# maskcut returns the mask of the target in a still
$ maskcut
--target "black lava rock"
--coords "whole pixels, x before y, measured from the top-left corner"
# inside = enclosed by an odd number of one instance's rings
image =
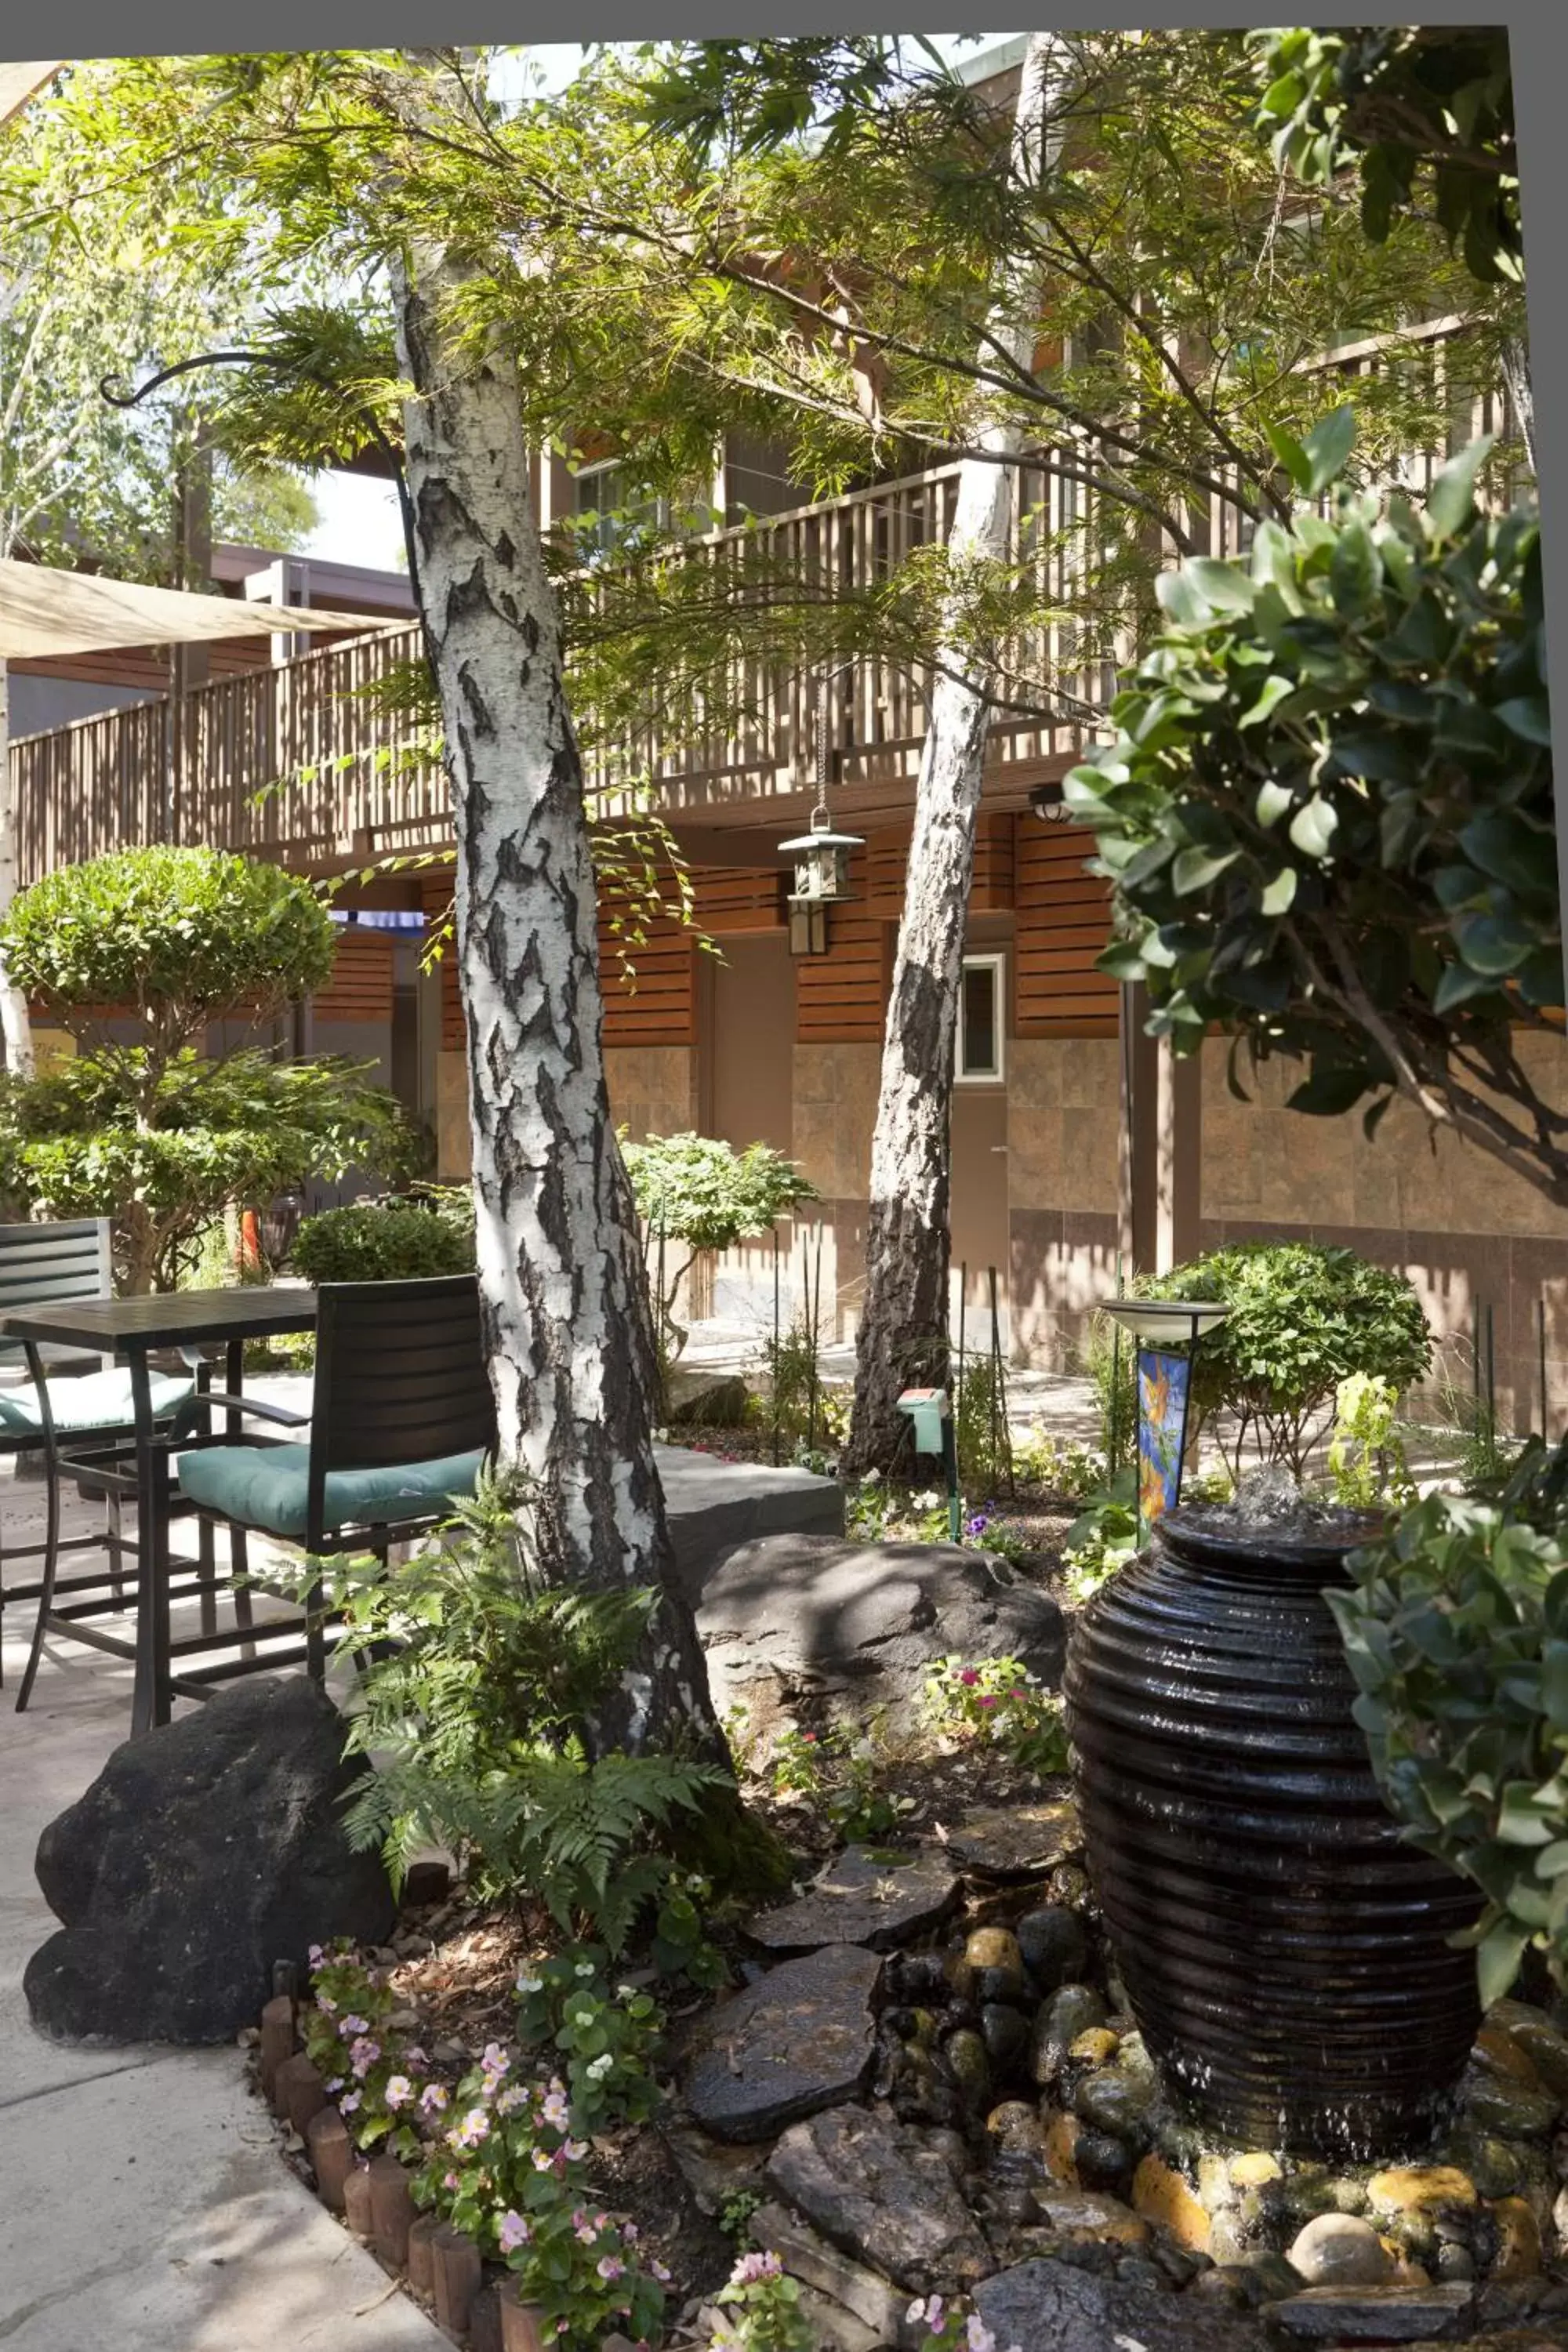
[[[199,1711],[116,1748],[87,1793],[43,1831],[36,1859],[37,1883],[63,1927],[31,1958],[23,1984],[37,2028],[60,2041],[195,2045],[223,2043],[257,2019],[279,1958],[305,1966],[310,1947],[342,1937],[377,1945],[391,1932],[396,1909],[379,1854],[353,1853],[342,1830],[342,1800],[368,1768],[343,1759],[344,1720],[324,1691],[303,1675],[257,1680],[216,1695]]]

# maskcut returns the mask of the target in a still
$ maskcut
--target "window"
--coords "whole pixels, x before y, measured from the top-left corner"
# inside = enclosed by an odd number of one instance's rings
[[[582,467],[576,473],[576,506],[584,527],[580,543],[588,561],[632,545],[640,538],[668,530],[670,518],[668,499],[637,495],[630,489],[625,467],[617,459]]]
[[[965,958],[963,962],[956,1054],[955,1077],[962,1082],[998,1081],[1004,1076],[1005,991],[1005,958],[1000,953]]]

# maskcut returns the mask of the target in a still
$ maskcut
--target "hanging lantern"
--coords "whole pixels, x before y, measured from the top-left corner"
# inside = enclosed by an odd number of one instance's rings
[[[819,802],[812,815],[809,833],[779,845],[780,853],[795,857],[795,885],[789,895],[791,907],[815,907],[844,902],[849,898],[849,853],[863,845],[862,837],[833,832],[826,802]]]

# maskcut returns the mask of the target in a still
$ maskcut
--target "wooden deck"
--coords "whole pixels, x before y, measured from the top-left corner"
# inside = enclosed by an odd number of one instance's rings
[[[376,703],[375,691],[421,651],[416,626],[385,628],[287,664],[220,678],[183,699],[146,702],[12,744],[20,880],[119,846],[156,841],[217,845],[324,871],[450,842],[447,782],[427,740]],[[732,660],[712,681],[712,707],[746,715],[704,735],[686,721],[672,732],[650,688],[647,715],[625,730],[614,761],[590,760],[591,786],[607,807],[628,782],[644,784],[668,820],[710,835],[798,813],[815,776],[817,677],[759,656]],[[795,580],[821,593],[857,593],[886,579],[912,549],[945,541],[958,486],[956,464],[689,542],[678,562],[744,580]],[[906,810],[923,741],[929,676],[916,669],[864,658],[827,685],[827,735],[835,755],[836,803],[848,818],[888,821]],[[1081,488],[1042,465],[1023,469],[1015,541],[1036,557],[1044,597],[1067,593],[1073,546],[1089,520]],[[1040,774],[1061,772],[1083,740],[1073,722],[1002,709],[989,738],[987,798],[1016,806]],[[1049,625],[1007,651],[1007,668],[1019,677],[1051,679],[1058,709],[1109,699],[1110,664],[1086,670],[1068,625]],[[1477,431],[1508,429],[1501,398],[1477,401],[1457,415],[1450,446]],[[1236,510],[1216,500],[1208,519],[1208,548],[1218,555],[1238,552]],[[1350,381],[1382,362],[1382,345],[1339,352],[1331,365]],[[1398,478],[1418,492],[1446,452],[1403,462]],[[581,574],[568,592],[591,616],[597,590]],[[1421,331],[1428,344],[1453,331],[1451,320]]]

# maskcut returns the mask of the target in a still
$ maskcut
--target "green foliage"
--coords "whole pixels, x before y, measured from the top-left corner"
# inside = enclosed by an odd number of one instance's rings
[[[784,2272],[781,2257],[770,2250],[757,2250],[742,2254],[715,2299],[719,2311],[710,2340],[711,2352],[815,2352],[816,2330],[800,2306],[800,2285]]]
[[[1081,1606],[1136,1555],[1138,1537],[1138,1474],[1135,1462],[1127,1464],[1096,1493],[1068,1531],[1063,1551],[1065,1590],[1073,1605]]]
[[[842,1399],[829,1397],[821,1385],[816,1343],[808,1319],[799,1317],[786,1328],[767,1336],[758,1355],[757,1369],[766,1384],[767,1396],[755,1399],[754,1419],[772,1428],[775,1423],[783,1439],[807,1440],[815,1428],[817,1434],[837,1435],[843,1418]]]
[[[1066,1772],[1068,1762],[1068,1742],[1060,1699],[1043,1690],[1035,1675],[1012,1657],[969,1662],[951,1655],[928,1674],[923,1692],[927,1719],[937,1737],[956,1746],[995,1744],[1016,1768],[1043,1776]]]
[[[90,1028],[104,1007],[127,1007],[143,1025],[149,1049],[167,1054],[197,1043],[206,1026],[242,1012],[248,1021],[263,1019],[282,1004],[324,985],[332,970],[336,931],[314,886],[276,866],[216,850],[154,846],[119,851],[87,863],[58,866],[20,894],[0,922],[0,944],[12,980],[47,1006],[51,1018],[75,1033]]]
[[[1015,1474],[1009,1422],[1005,1368],[999,1359],[981,1354],[966,1360],[953,1406],[954,1438],[961,1478],[992,1491],[1012,1484]]]
[[[1135,1339],[1120,1330],[1110,1317],[1097,1312],[1089,1320],[1082,1349],[1083,1367],[1093,1387],[1100,1423],[1100,1450],[1112,1475],[1136,1455],[1139,1407]]]
[[[1355,1374],[1380,1375],[1398,1394],[1426,1373],[1431,1359],[1431,1338],[1415,1290],[1405,1276],[1373,1264],[1347,1248],[1305,1244],[1250,1243],[1221,1249],[1147,1284],[1152,1296],[1225,1303],[1226,1318],[1202,1339],[1192,1373],[1191,1404],[1206,1430],[1222,1409],[1236,1417],[1227,1465],[1235,1477],[1248,1444],[1301,1477],[1310,1454],[1325,1432],[1340,1383]]]
[[[667,1840],[676,1815],[695,1813],[726,1778],[715,1769],[661,1754],[588,1756],[582,1737],[595,1706],[631,1660],[659,1604],[656,1591],[591,1592],[542,1584],[533,1569],[524,1521],[526,1488],[487,1479],[434,1544],[387,1572],[374,1562],[349,1562],[330,1571],[335,1598],[347,1620],[345,1644],[362,1668],[349,1747],[375,1758],[379,1768],[346,1815],[355,1846],[380,1846],[396,1882],[422,1843],[446,1843],[466,1856],[477,1884],[502,1898],[538,1898],[567,1933],[585,1925],[615,1955],[664,1895],[673,1873]]]
[[[1232,1030],[1232,1091],[1238,1055],[1306,1057],[1310,1074],[1289,1099],[1296,1109],[1332,1117],[1369,1098],[1369,1134],[1398,1091],[1561,1199],[1568,1196],[1568,1118],[1538,1101],[1515,1050],[1515,1024],[1562,1003],[1563,979],[1538,524],[1532,513],[1478,514],[1472,496],[1481,442],[1438,475],[1423,512],[1342,494],[1332,521],[1303,511],[1290,526],[1259,525],[1247,568],[1199,559],[1159,583],[1167,623],[1115,703],[1116,740],[1067,778],[1068,801],[1098,835],[1099,868],[1112,879],[1117,936],[1101,967],[1148,987],[1154,1031],[1191,1052],[1215,1024]],[[1279,438],[1279,457],[1306,497],[1325,494],[1344,462],[1351,420],[1342,410],[1303,445]]]
[[[770,1769],[774,1795],[800,1797],[822,1815],[847,1843],[859,1843],[889,1836],[911,1807],[910,1801],[882,1788],[881,1723],[874,1717],[862,1731],[837,1726],[817,1733],[787,1727],[774,1742]]]
[[[1015,1442],[1015,1470],[1017,1476],[1069,1499],[1083,1500],[1102,1485],[1110,1471],[1107,1457],[1077,1439],[1058,1439],[1041,1424],[1034,1423]]]
[[[1413,213],[1430,190],[1438,226],[1462,250],[1467,268],[1482,283],[1522,279],[1523,257],[1510,41],[1506,25],[1442,26],[1273,29],[1250,35],[1267,86],[1258,114],[1278,163],[1308,187],[1326,186],[1346,163],[1360,163],[1363,230],[1378,246],[1387,241],[1396,218]]]
[[[258,1052],[239,1052],[215,1065],[188,1051],[159,1058],[142,1047],[81,1055],[33,1081],[0,1081],[0,1191],[24,1213],[52,1217],[110,1216],[119,1280],[129,1292],[174,1288],[205,1246],[204,1237],[226,1207],[265,1203],[314,1176],[331,1179],[369,1166],[395,1175],[412,1155],[413,1139],[396,1099],[367,1081],[363,1067],[339,1059],[280,1064]]]
[[[328,1210],[303,1221],[290,1254],[293,1268],[311,1284],[413,1279],[473,1271],[475,1257],[472,1235],[416,1202],[394,1200]]]
[[[1472,1878],[1487,1900],[1476,1934],[1482,2000],[1488,2003],[1508,1991],[1527,1947],[1542,1949],[1559,1983],[1568,1990],[1568,1570],[1562,1548],[1561,1459],[1535,1471],[1541,1516],[1557,1520],[1552,1531],[1528,1524],[1517,1499],[1503,1507],[1434,1495],[1406,1512],[1390,1538],[1354,1558],[1355,1589],[1328,1593],[1360,1691],[1355,1708],[1384,1794],[1415,1842]]]
[[[551,2055],[559,2063],[566,2083],[574,2130],[591,2137],[652,2116],[661,2097],[654,2070],[660,2052],[663,2020],[652,1996],[627,1985],[612,1993],[605,1974],[608,1953],[593,1945],[572,1944],[520,1972],[518,2035],[525,2051]]]
[[[1368,1509],[1386,1505],[1400,1506],[1416,1499],[1404,1447],[1394,1424],[1398,1398],[1386,1378],[1357,1372],[1340,1382],[1336,1394],[1336,1419],[1326,1458],[1336,1501],[1347,1508]]]
[[[651,1234],[683,1243],[693,1251],[722,1251],[765,1232],[799,1204],[817,1198],[815,1190],[784,1154],[758,1142],[737,1153],[727,1142],[687,1132],[667,1137],[650,1137],[638,1145],[625,1140],[622,1147],[638,1214]]]

